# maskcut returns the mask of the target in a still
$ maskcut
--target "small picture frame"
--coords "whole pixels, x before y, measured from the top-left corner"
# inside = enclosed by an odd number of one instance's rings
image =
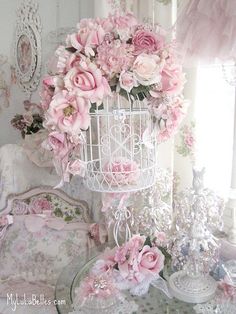
[[[14,61],[15,65],[17,82],[21,89],[30,97],[32,91],[36,90],[38,85],[40,81],[42,61],[41,50],[41,29],[42,31],[41,21],[38,12],[38,3],[32,0],[24,0],[18,10],[17,15],[17,21],[15,33],[14,50]]]

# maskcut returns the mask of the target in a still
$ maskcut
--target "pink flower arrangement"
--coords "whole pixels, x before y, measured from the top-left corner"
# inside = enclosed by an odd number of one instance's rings
[[[91,274],[85,278],[81,283],[79,287],[75,289],[75,298],[74,302],[79,305],[83,306],[87,300],[94,298],[103,299],[113,298],[117,295],[119,291],[118,290],[115,286],[113,281],[111,277],[105,274],[95,275]]]
[[[68,35],[65,45],[58,48],[55,54],[57,67],[52,76],[47,76],[43,81],[43,88],[41,94],[42,101],[41,103],[45,118],[44,127],[48,129],[50,138],[55,131],[60,135],[59,143],[63,138],[63,143],[68,147],[67,156],[63,156],[65,151],[59,154],[57,149],[52,144],[51,139],[44,145],[54,152],[56,168],[66,179],[78,172],[68,171],[71,167],[70,162],[81,158],[81,145],[80,134],[89,128],[91,110],[101,109],[104,101],[107,97],[112,97],[112,92],[118,93],[132,101],[136,99],[142,100],[146,98],[149,104],[150,113],[154,116],[158,127],[158,138],[159,142],[165,141],[174,134],[185,112],[182,92],[185,80],[180,59],[177,54],[175,42],[168,42],[165,31],[158,25],[139,24],[135,17],[130,13],[115,13],[103,19],[83,19],[77,26],[76,32]],[[114,180],[122,183],[137,181],[136,164],[118,165],[106,165],[115,169],[115,178],[108,178],[112,185]],[[128,175],[124,172],[133,172],[133,175]],[[29,124],[27,116],[25,122]]]
[[[161,250],[155,244],[156,239],[151,240],[140,235],[135,235],[127,242],[120,247],[116,247],[113,249],[106,249],[105,251],[95,263],[91,269],[89,277],[80,285],[80,292],[85,283],[91,283],[91,278],[96,278],[96,276],[106,276],[117,290],[129,289],[134,295],[137,287],[145,285],[149,287],[150,283],[160,277],[160,272],[163,270],[165,258]],[[92,290],[85,289],[87,292],[87,298],[91,293],[94,294],[93,288]]]
[[[134,161],[129,160],[125,158],[117,158],[117,159],[110,161],[109,161],[104,165],[103,169],[104,175],[105,173],[105,178],[108,183],[113,186],[125,185],[132,184],[136,184],[140,176],[140,172],[138,164]]]

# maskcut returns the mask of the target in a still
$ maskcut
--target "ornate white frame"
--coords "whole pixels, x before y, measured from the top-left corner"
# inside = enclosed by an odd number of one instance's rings
[[[23,2],[17,11],[17,21],[16,25],[14,47],[13,46],[14,54],[14,61],[16,72],[17,82],[20,88],[25,92],[28,97],[30,97],[31,93],[36,89],[40,81],[42,63],[41,46],[41,35],[42,27],[40,17],[38,13],[38,4],[33,0],[24,0]],[[31,49],[31,63],[26,73],[22,71],[18,62],[19,57],[18,54],[18,48],[19,42],[24,35],[29,41]]]

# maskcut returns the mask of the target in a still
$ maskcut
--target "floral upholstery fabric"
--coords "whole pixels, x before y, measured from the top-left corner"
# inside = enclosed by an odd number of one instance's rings
[[[10,214],[13,220],[12,224],[7,226],[4,236],[0,234],[0,297],[4,297],[8,292],[17,293],[24,293],[38,290],[38,294],[46,293],[48,297],[53,298],[54,288],[57,279],[61,271],[69,262],[83,251],[87,250],[98,241],[99,228],[89,223],[85,212],[82,207],[75,205],[71,205],[56,195],[43,193],[43,194],[22,200],[17,199],[13,201]],[[0,222],[4,220],[2,215]]]

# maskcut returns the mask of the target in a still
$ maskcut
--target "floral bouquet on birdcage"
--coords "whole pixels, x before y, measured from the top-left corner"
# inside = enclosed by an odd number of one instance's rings
[[[159,143],[172,137],[185,113],[186,106],[182,94],[185,79],[180,60],[174,41],[168,41],[166,32],[158,25],[140,24],[132,14],[128,13],[121,14],[117,12],[107,18],[83,19],[77,26],[77,32],[68,35],[65,45],[60,47],[56,50],[57,66],[55,74],[44,78],[41,96],[41,104],[45,115],[44,127],[49,130],[49,136],[44,146],[53,152],[56,170],[63,177],[63,181],[69,181],[71,175],[83,175],[85,171],[85,163],[81,161],[81,148],[85,141],[83,131],[90,127],[92,113],[103,110],[105,99],[118,94],[133,103],[135,99],[146,100],[146,105],[156,126],[157,132],[156,136]],[[127,159],[123,158],[125,165],[119,161],[118,169],[136,168],[136,164],[132,161],[127,167]],[[136,178],[136,174],[132,174],[131,178],[124,175],[126,183]],[[110,181],[114,184],[113,177]],[[108,168],[115,165],[107,165]]]

